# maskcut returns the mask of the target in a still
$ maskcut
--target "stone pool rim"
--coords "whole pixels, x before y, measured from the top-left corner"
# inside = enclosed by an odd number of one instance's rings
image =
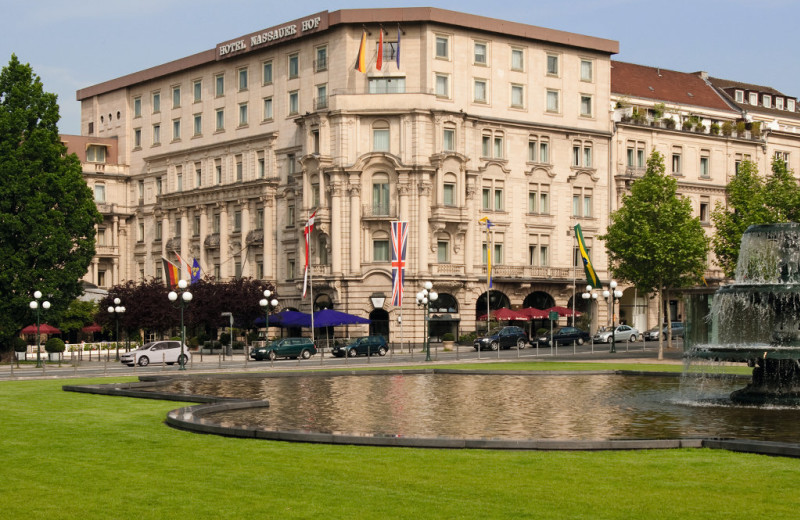
[[[709,437],[662,439],[563,439],[471,439],[451,437],[409,437],[385,435],[356,435],[308,431],[272,430],[243,426],[227,427],[203,418],[208,414],[229,410],[268,407],[268,400],[253,400],[203,395],[194,395],[142,390],[168,384],[176,380],[214,377],[239,378],[318,377],[433,374],[485,375],[520,375],[536,377],[550,377],[582,375],[630,375],[654,377],[684,377],[682,372],[661,372],[626,370],[535,371],[525,370],[485,370],[430,368],[426,369],[400,369],[301,371],[273,373],[202,374],[139,376],[139,382],[87,385],[65,385],[61,388],[66,391],[95,394],[200,403],[175,409],[168,412],[165,422],[169,426],[186,431],[242,438],[295,442],[384,447],[457,449],[584,451],[637,450],[689,448],[708,448],[767,455],[800,458],[800,444],[781,442]],[[748,377],[726,375],[725,377]]]

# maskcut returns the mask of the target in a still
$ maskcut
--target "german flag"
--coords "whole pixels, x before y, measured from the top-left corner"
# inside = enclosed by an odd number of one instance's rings
[[[358,72],[366,73],[366,31],[362,32],[362,36],[359,48],[359,52],[356,61],[355,66],[355,70],[360,71]]]
[[[162,257],[165,279],[166,283],[169,288],[173,288],[177,287],[178,282],[179,278],[179,267],[174,264],[166,259],[167,258]]]

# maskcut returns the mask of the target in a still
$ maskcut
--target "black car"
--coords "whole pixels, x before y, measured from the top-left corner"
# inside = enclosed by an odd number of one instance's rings
[[[551,339],[554,340],[554,345],[563,344],[571,344],[574,342],[578,345],[582,345],[584,342],[589,341],[591,337],[589,333],[575,327],[565,326],[554,331],[551,338],[549,333],[541,335],[537,338],[539,343],[550,346],[551,344]]]
[[[344,346],[337,345],[331,351],[334,356],[339,357],[354,357],[358,355],[376,355],[383,356],[387,353],[388,349],[386,338],[380,335],[374,335],[357,338],[350,343]]]
[[[313,355],[317,353],[317,350],[311,339],[299,337],[297,338],[284,338],[274,341],[266,346],[255,349],[255,360],[259,361],[267,359],[273,360],[279,357],[293,359],[300,357],[304,359],[308,359]]]
[[[506,349],[516,346],[519,349],[524,349],[529,342],[528,334],[521,328],[517,326],[507,326],[502,328],[492,331],[486,336],[475,338],[473,346],[475,350],[491,350],[495,351],[501,348]]]

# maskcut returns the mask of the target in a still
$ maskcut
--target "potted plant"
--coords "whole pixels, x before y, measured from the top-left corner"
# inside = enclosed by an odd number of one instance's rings
[[[45,349],[48,354],[51,361],[59,361],[65,349],[65,345],[63,341],[59,338],[49,338],[45,344]]]
[[[761,122],[752,122],[750,126],[750,128],[751,134],[754,139],[760,139],[761,135]]]
[[[12,341],[12,345],[15,352],[16,359],[25,361],[28,347],[26,341],[22,338],[18,337],[14,337]]]
[[[733,123],[729,121],[724,121],[721,127],[722,134],[727,137],[731,136],[733,132]]]
[[[746,129],[746,125],[745,121],[737,121],[735,127],[737,135],[737,137],[742,138],[744,138]]]
[[[691,120],[687,119],[682,124],[682,129],[685,131],[689,131],[693,128],[694,124]]]
[[[455,337],[453,333],[447,332],[442,335],[443,350],[448,351],[453,349],[455,341]]]
[[[719,135],[720,131],[720,125],[715,122],[711,124],[709,129],[711,134],[714,135]]]
[[[662,121],[665,128],[670,129],[674,129],[676,125],[676,120],[671,117],[667,117],[662,120]]]

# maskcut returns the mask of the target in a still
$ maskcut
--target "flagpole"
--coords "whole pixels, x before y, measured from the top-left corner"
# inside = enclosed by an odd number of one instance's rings
[[[487,222],[486,232],[487,250],[487,326],[486,335],[489,336],[490,318],[490,302],[491,280],[491,246],[489,232],[489,227]],[[480,354],[480,348],[479,351]]]
[[[315,346],[314,310],[313,285],[313,276],[311,267],[312,265],[310,248],[311,240],[311,231],[309,231],[307,240],[308,253],[308,265],[307,265],[309,280],[309,289],[311,309],[311,330],[312,342]],[[311,218],[309,214],[307,222]],[[324,357],[324,350],[321,357]]]

